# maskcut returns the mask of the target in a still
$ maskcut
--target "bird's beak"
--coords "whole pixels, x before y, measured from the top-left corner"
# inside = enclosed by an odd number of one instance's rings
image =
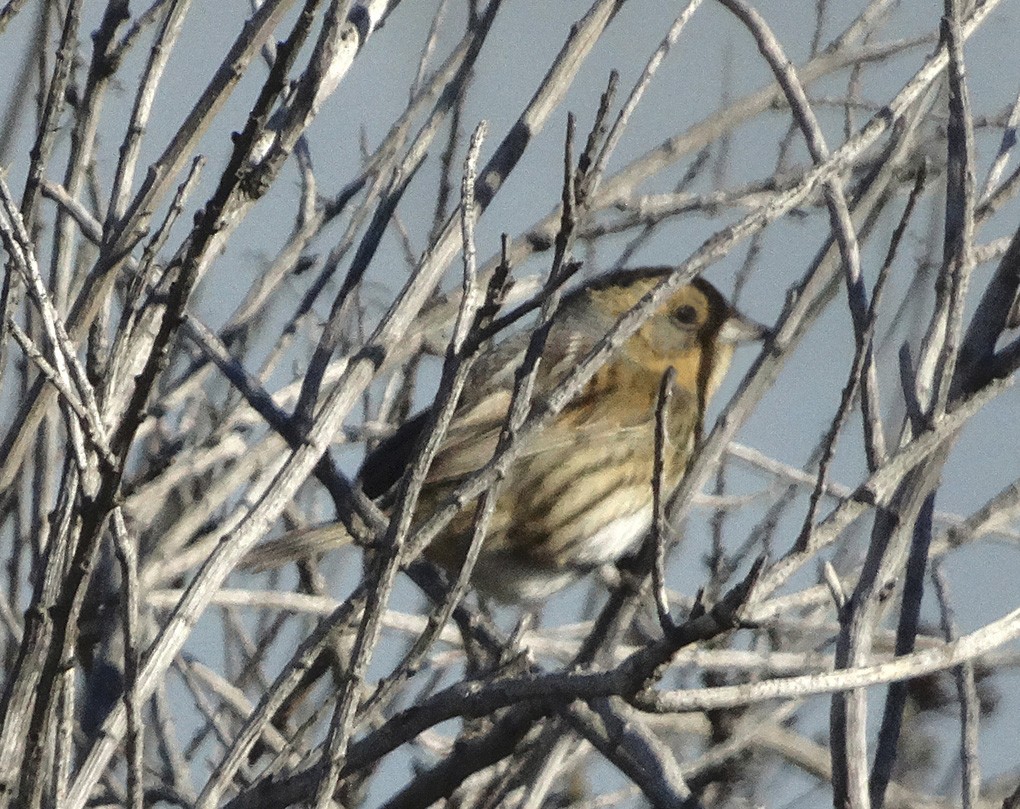
[[[712,353],[713,361],[707,384],[707,395],[711,396],[720,385],[738,344],[765,340],[770,334],[770,330],[761,324],[743,315],[732,308],[729,315],[717,333],[715,343],[715,349]]]
[[[722,342],[736,345],[741,343],[759,341],[763,341],[771,334],[771,330],[765,326],[743,315],[735,310],[732,310],[730,316],[724,322],[718,334],[717,339]]]

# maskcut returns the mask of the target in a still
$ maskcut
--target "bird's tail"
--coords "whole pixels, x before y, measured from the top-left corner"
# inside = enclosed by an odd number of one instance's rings
[[[256,573],[279,567],[287,563],[315,556],[351,543],[351,536],[342,523],[334,522],[296,529],[287,533],[280,537],[261,544],[251,549],[241,561],[240,568],[246,571]]]

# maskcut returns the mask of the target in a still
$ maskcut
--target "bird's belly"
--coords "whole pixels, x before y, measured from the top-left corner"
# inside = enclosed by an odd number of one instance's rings
[[[532,564],[528,560],[496,554],[480,556],[472,573],[472,582],[480,592],[505,604],[533,604],[542,601],[567,586],[578,578],[577,570],[560,569]]]
[[[544,560],[537,560],[519,552],[506,551],[481,554],[473,571],[473,582],[483,593],[506,603],[535,602],[541,601],[571,583],[593,567],[615,561],[636,549],[651,525],[652,509],[650,505],[639,511],[604,522],[594,531],[577,540],[556,565]]]
[[[653,506],[649,505],[633,513],[618,517],[602,524],[599,528],[589,535],[585,541],[577,543],[573,558],[578,565],[597,565],[616,560],[626,555],[636,548],[651,526]]]

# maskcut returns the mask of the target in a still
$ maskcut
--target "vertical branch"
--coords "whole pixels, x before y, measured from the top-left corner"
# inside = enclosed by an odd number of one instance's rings
[[[170,0],[141,78],[137,87],[134,104],[120,149],[120,158],[117,163],[107,210],[107,232],[111,231],[125,213],[143,136],[146,130],[154,101],[164,70],[179,36],[187,11],[190,6],[190,0]]]
[[[45,97],[42,115],[38,125],[35,142],[31,150],[29,169],[21,205],[21,211],[27,231],[32,234],[35,227],[41,182],[59,130],[58,122],[65,107],[67,87],[76,56],[78,30],[82,5],[80,0],[71,0],[68,5],[61,34],[61,38]]]
[[[676,370],[671,366],[663,376],[659,388],[655,413],[655,434],[652,485],[654,517],[649,542],[655,542],[652,569],[652,582],[660,625],[667,636],[674,627],[671,615],[665,581],[665,554],[667,541],[668,525],[666,506],[669,494],[665,490],[665,471],[667,444],[671,441],[667,423],[671,399],[674,393]],[[673,447],[674,452],[682,448]]]
[[[634,111],[640,102],[653,77],[695,12],[701,4],[701,0],[689,0],[688,4],[677,17],[658,47],[649,58],[640,76],[613,124],[599,152],[591,173],[591,188],[586,190],[586,196],[591,197],[595,195],[609,159],[619,144],[625,129]]]
[[[975,680],[974,662],[968,660],[953,670],[960,710],[960,757],[962,774],[961,787],[962,809],[975,809],[979,804],[981,785],[981,773],[978,753],[979,737],[980,705]],[[939,601],[941,626],[945,640],[951,643],[958,638],[958,631],[950,598],[948,582],[940,560],[932,567],[932,578]]]
[[[127,0],[108,2],[99,26],[93,37],[93,50],[82,96],[75,110],[75,116],[70,138],[70,148],[63,176],[63,186],[67,197],[77,204],[87,182],[89,170],[96,160],[97,133],[104,108],[105,94],[115,76],[120,63],[119,56],[114,55],[116,32],[129,16]],[[80,255],[76,249],[74,224],[66,211],[62,207],[57,213],[53,237],[53,250],[50,263],[50,273],[54,299],[60,311],[65,312],[70,304],[75,261]],[[76,338],[81,340],[82,330]]]
[[[974,133],[964,62],[961,22],[961,0],[945,0],[945,12],[942,22],[942,33],[949,50],[949,122],[947,130],[947,191],[943,272],[947,274],[945,298],[945,340],[940,348],[935,376],[935,393],[929,413],[935,417],[946,410],[959,354],[965,299],[972,268],[971,254],[974,230],[975,204]]]
[[[938,418],[946,409],[959,355],[964,302],[971,271],[970,253],[973,236],[975,207],[973,135],[963,57],[963,41],[959,7],[955,0],[945,0],[945,11],[941,24],[940,35],[949,55],[948,70],[949,92],[949,123],[947,129],[947,192],[944,223],[943,262],[935,284],[935,309],[923,341],[917,369],[917,397],[928,419]]]
[[[115,551],[120,564],[121,582],[121,616],[124,641],[124,656],[123,667],[124,675],[123,698],[127,715],[126,750],[128,806],[132,809],[141,809],[144,805],[144,726],[142,720],[142,704],[138,691],[138,680],[141,640],[139,629],[140,596],[139,589],[137,539],[129,534],[122,514],[119,510],[113,514],[112,525]]]

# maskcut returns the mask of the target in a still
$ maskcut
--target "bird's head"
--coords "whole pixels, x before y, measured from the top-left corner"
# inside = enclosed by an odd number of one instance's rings
[[[717,389],[730,364],[735,346],[740,343],[763,339],[767,333],[766,328],[739,313],[712,284],[700,277],[673,293],[661,307],[652,314],[621,348],[622,355],[658,374],[663,374],[671,367],[676,368],[676,385],[699,393],[699,399],[706,401]],[[582,291],[584,305],[589,311],[592,326],[605,332],[617,319],[632,308],[673,270],[669,267],[652,267],[615,273],[594,282]]]

